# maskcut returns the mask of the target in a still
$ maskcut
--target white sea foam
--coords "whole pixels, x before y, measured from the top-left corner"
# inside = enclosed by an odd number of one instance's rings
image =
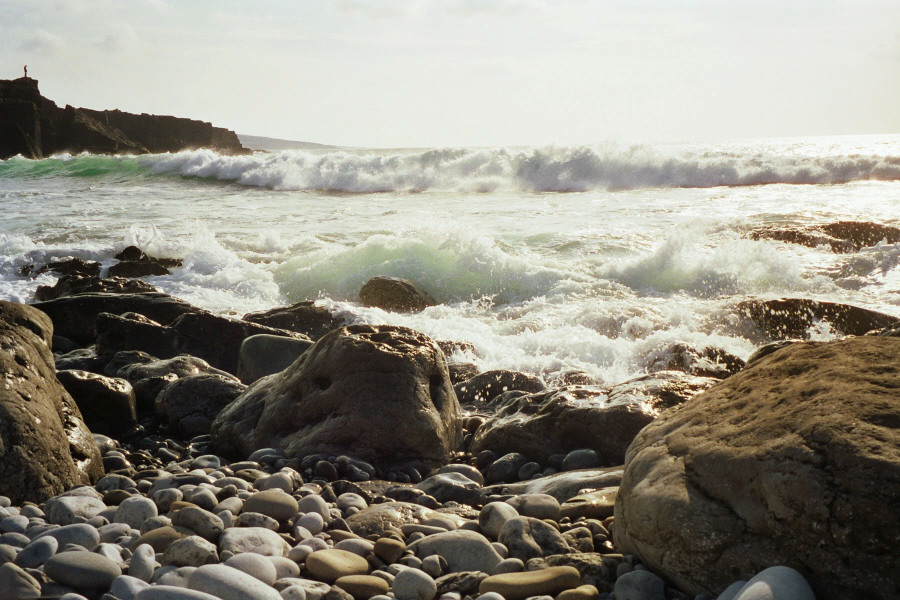
[[[472,192],[491,192],[501,190],[576,192],[596,189],[675,188],[697,188],[775,184],[831,184],[862,180],[900,181],[900,156],[878,155],[765,154],[755,150],[736,153],[701,152],[696,150],[615,145],[600,147],[552,147],[526,150],[504,149],[446,149],[422,151],[353,151],[312,152],[296,150],[230,157],[203,150],[139,158],[139,162],[155,172],[231,181],[244,185],[283,190],[310,190],[360,193],[441,190]]]

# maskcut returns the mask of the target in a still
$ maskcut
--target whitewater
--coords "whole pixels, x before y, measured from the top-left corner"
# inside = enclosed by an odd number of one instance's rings
[[[130,156],[62,155],[36,161],[18,157],[0,162],[0,197],[5,215],[0,227],[0,298],[28,303],[38,285],[53,285],[54,276],[25,277],[20,268],[72,255],[111,264],[114,253],[133,243],[155,256],[185,258],[184,266],[165,276],[144,278],[164,291],[218,313],[235,316],[311,298],[355,322],[406,324],[438,339],[468,342],[475,350],[458,358],[476,362],[481,369],[507,368],[536,373],[550,382],[574,370],[611,384],[643,373],[673,341],[720,348],[746,359],[761,342],[739,325],[734,306],[747,298],[799,297],[842,302],[900,316],[900,244],[881,243],[847,255],[778,241],[749,239],[749,232],[763,226],[810,226],[853,219],[900,227],[900,135],[883,135],[680,144],[631,145],[612,143],[573,147],[281,151],[227,157],[203,150],[164,155]],[[441,303],[418,314],[398,314],[360,306],[356,293],[374,275],[405,277],[426,290]],[[832,339],[836,334],[823,322],[809,330],[810,339]]]

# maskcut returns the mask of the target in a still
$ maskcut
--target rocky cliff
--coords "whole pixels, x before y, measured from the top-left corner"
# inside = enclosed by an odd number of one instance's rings
[[[20,154],[30,158],[40,158],[60,152],[125,153],[135,154],[169,152],[200,148],[208,148],[227,154],[247,153],[234,132],[223,128],[214,127],[210,123],[177,117],[127,113],[117,110],[98,111],[68,106],[61,108],[40,94],[37,80],[25,77],[13,80],[0,80],[0,160]]]

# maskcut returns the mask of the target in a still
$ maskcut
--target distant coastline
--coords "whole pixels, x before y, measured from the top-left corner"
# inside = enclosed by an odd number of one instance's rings
[[[293,150],[329,150],[340,149],[340,146],[328,145],[324,144],[267,137],[242,134],[237,134],[240,141],[243,146],[251,150],[270,151]]]

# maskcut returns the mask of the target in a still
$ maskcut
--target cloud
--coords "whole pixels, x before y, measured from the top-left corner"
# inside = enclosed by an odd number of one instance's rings
[[[29,37],[23,40],[20,45],[21,49],[27,52],[49,55],[58,53],[64,49],[66,45],[62,38],[43,29],[38,29]]]
[[[100,40],[95,42],[95,46],[108,51],[120,51],[132,46],[138,41],[138,37],[130,25],[122,23],[112,25],[116,28],[109,32]]]
[[[454,0],[444,5],[447,14],[464,17],[491,15],[502,16],[512,16],[534,12],[542,9],[547,6],[546,0]]]

